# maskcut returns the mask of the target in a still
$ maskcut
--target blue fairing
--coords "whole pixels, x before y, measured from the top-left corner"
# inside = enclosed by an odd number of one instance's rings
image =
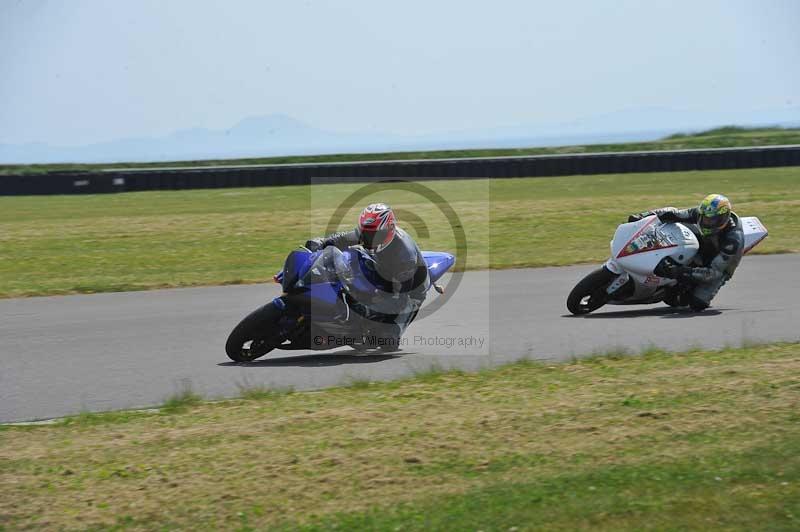
[[[283,268],[275,277],[275,281],[281,283],[285,292],[301,277],[305,274],[313,262],[313,259],[309,260],[312,254],[306,250],[295,250],[288,255]]]
[[[301,278],[305,275],[322,252],[295,251],[290,254],[285,265],[285,269],[276,276],[276,281],[281,282],[288,273],[293,272],[292,281]],[[431,282],[436,282],[455,264],[455,257],[451,254],[443,252],[423,251],[423,256],[428,268]],[[341,284],[337,282],[318,282],[305,287],[310,290],[310,297],[330,303],[335,303],[339,295]],[[355,250],[346,250],[342,253],[346,261],[352,265],[353,271],[358,272],[362,271],[359,261],[361,254]],[[371,283],[361,274],[353,276],[352,282],[355,289],[366,291],[371,289]]]
[[[455,262],[455,257],[448,253],[442,252],[422,251],[423,256],[429,269],[429,274],[432,282],[436,282]]]
[[[313,284],[309,286],[309,296],[313,299],[327,303],[334,306],[339,298],[339,291],[341,287],[338,283],[319,283],[317,284]]]
[[[294,257],[295,262],[293,266],[296,268],[296,272],[298,277],[302,277],[306,274],[316,258],[319,254],[319,252],[312,253],[304,252],[294,252],[299,254]]]

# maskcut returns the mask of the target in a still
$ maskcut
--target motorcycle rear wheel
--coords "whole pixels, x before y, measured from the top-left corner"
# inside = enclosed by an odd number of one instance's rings
[[[274,304],[270,302],[252,312],[241,321],[233,330],[226,341],[225,350],[228,357],[235,362],[249,362],[270,352],[282,342],[278,328],[278,323],[282,313]]]
[[[575,315],[587,314],[600,308],[608,302],[608,297],[606,290],[610,283],[615,279],[616,275],[603,266],[584,277],[573,289],[570,293],[567,299],[567,307],[570,312]]]

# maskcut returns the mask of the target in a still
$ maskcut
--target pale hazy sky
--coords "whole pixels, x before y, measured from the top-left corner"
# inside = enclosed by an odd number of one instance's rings
[[[526,1],[410,0],[387,2],[372,0],[238,1],[0,0],[0,143],[44,142],[71,145],[135,136],[161,135],[191,126],[224,129],[249,116],[282,113],[321,128],[339,131],[372,130],[408,134],[557,122],[638,107],[665,107],[691,110],[772,109],[800,105],[800,0],[708,1]]]

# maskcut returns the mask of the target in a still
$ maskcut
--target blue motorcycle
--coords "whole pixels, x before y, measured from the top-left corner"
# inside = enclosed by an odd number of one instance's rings
[[[281,271],[273,279],[282,285],[283,293],[244,318],[229,335],[225,348],[229,358],[237,362],[249,362],[275,349],[292,350],[326,350],[346,346],[362,352],[373,350],[393,350],[391,343],[382,343],[382,332],[389,326],[396,341],[416,316],[418,309],[403,299],[403,294],[389,293],[382,288],[373,256],[360,246],[353,246],[344,251],[334,247],[329,247],[313,252],[304,248],[290,252]],[[428,269],[430,284],[421,289],[428,291],[432,285],[440,294],[443,289],[436,283],[455,262],[455,257],[448,253],[422,251]]]

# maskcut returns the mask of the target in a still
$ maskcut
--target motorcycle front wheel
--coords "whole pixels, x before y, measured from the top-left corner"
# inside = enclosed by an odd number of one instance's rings
[[[225,345],[225,350],[228,357],[235,362],[248,362],[266,354],[282,343],[278,326],[282,313],[274,304],[270,302],[252,312],[237,325],[230,334]]]
[[[584,277],[573,289],[570,293],[567,299],[567,307],[570,312],[575,315],[580,315],[589,313],[600,308],[608,302],[608,297],[606,290],[610,283],[615,279],[616,275],[603,266]]]

